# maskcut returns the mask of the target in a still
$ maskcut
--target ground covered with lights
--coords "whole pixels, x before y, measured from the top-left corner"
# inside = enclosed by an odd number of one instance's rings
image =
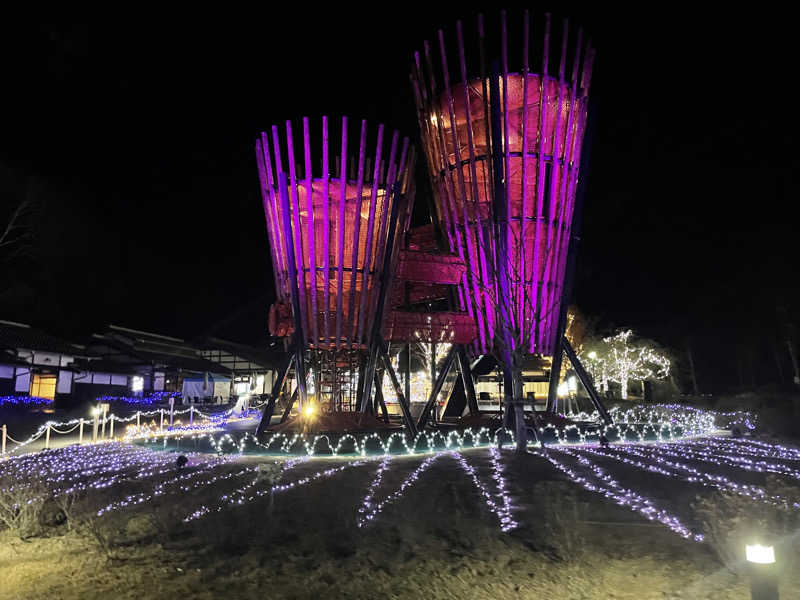
[[[509,598],[543,596],[553,598],[749,598],[748,581],[738,549],[755,525],[769,531],[781,564],[782,598],[800,597],[800,577],[794,533],[800,524],[800,450],[763,440],[708,436],[671,442],[564,445],[531,448],[527,456],[490,446],[398,455],[332,456],[250,456],[162,451],[116,442],[35,452],[0,462],[0,513],[5,525],[0,534],[0,589],[7,598],[163,598],[187,594],[197,598],[268,597],[429,598]],[[175,460],[182,453],[189,461],[179,468]]]

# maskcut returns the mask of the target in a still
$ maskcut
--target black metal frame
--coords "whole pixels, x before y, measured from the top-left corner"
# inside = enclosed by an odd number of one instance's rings
[[[269,427],[274,411],[276,401],[282,390],[285,384],[294,359],[294,355],[290,355],[286,360],[285,364],[281,368],[271,390],[270,395],[264,408],[262,413],[262,417],[256,432],[256,437],[261,436],[267,427]]]

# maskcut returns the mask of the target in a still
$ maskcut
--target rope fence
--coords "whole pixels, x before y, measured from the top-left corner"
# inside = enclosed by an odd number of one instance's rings
[[[233,409],[212,413],[206,413],[190,405],[188,409],[178,410],[161,408],[148,411],[139,411],[124,418],[95,407],[92,419],[81,418],[62,422],[47,421],[25,440],[20,441],[10,435],[6,424],[0,425],[0,458],[10,456],[40,439],[44,436],[44,449],[51,449],[51,434],[69,435],[78,430],[78,444],[83,444],[86,436],[87,442],[96,443],[115,439],[115,424],[135,424],[136,430],[141,430],[145,422],[159,427],[151,433],[157,435],[171,431],[175,424],[175,417],[188,414],[189,418],[188,429],[206,427],[209,423],[219,425],[234,414]],[[84,435],[87,424],[91,427],[91,437]],[[202,421],[204,425],[195,425],[196,418]]]

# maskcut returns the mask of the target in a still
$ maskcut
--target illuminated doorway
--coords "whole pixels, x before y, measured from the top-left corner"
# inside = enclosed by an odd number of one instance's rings
[[[57,379],[55,375],[39,374],[34,374],[33,377],[30,393],[31,396],[39,397],[51,400],[54,400],[56,388]]]

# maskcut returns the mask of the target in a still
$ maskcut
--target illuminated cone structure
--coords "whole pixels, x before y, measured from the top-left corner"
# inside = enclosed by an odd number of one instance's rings
[[[308,117],[302,120],[302,138],[289,122],[262,134],[255,145],[278,302],[270,308],[270,333],[293,338],[292,357],[301,409],[306,401],[306,385],[313,386],[316,404],[326,412],[353,409],[358,388],[369,389],[361,379],[370,378],[375,370],[376,340],[380,336],[388,292],[413,204],[412,156],[407,139],[400,140],[397,132],[388,135],[382,125],[371,131],[365,120],[350,133],[346,116],[342,121],[333,144],[328,119],[323,116],[320,129],[312,133]],[[281,386],[289,370],[288,365],[282,375]]]
[[[560,35],[551,48],[550,16],[544,18],[539,73],[531,72],[529,17],[527,11],[520,25],[522,46],[512,59],[520,69],[510,73],[506,15],[501,13],[499,60],[488,64],[483,19],[478,17],[477,35],[478,51],[468,58],[461,23],[457,23],[455,50],[447,46],[443,30],[433,47],[426,41],[422,52],[416,52],[412,76],[422,140],[435,200],[436,219],[450,250],[463,259],[467,267],[459,286],[459,307],[473,316],[478,330],[472,353],[478,354],[495,353],[508,369],[527,353],[560,357],[563,332],[562,301],[576,197],[594,51],[579,31],[571,41],[566,20]]]

